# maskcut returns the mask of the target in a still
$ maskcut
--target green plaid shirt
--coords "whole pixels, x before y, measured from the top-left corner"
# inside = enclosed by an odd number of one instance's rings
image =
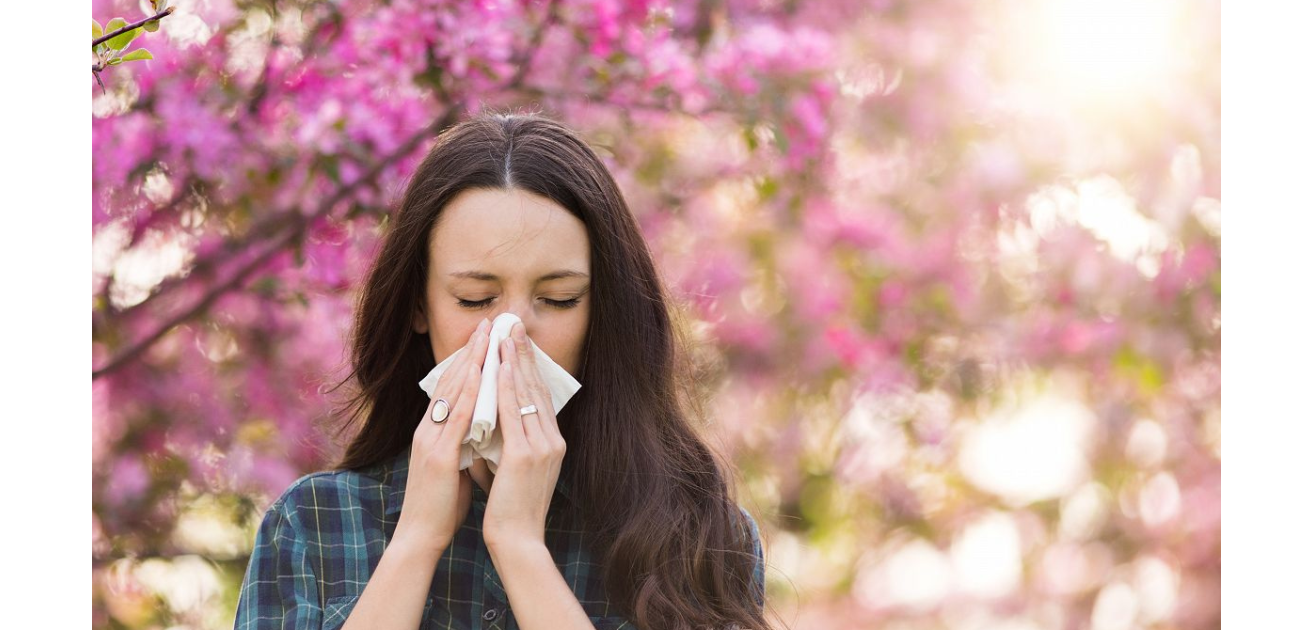
[[[235,629],[277,628],[310,630],[341,628],[356,603],[395,529],[402,506],[409,462],[409,450],[386,461],[360,471],[340,470],[312,473],[297,480],[269,507],[260,526],[241,590],[235,620]],[[472,502],[467,518],[437,564],[420,622],[420,629],[518,629],[508,598],[483,541],[481,526],[488,496],[478,484],[472,484]],[[601,584],[601,566],[593,562],[569,488],[561,475],[546,521],[545,541],[555,563],[596,628],[617,630],[634,626],[614,612]],[[758,605],[764,606],[764,565],[758,525],[744,509],[751,527],[757,562],[754,578]]]

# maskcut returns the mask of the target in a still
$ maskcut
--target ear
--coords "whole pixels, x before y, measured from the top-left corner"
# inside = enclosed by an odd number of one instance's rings
[[[419,334],[426,334],[428,331],[428,323],[424,313],[423,306],[421,305],[416,308],[413,317],[413,321],[412,325],[415,332]]]

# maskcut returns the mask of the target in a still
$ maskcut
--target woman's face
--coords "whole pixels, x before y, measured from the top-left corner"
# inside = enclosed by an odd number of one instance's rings
[[[462,348],[482,319],[494,320],[499,313],[512,312],[522,320],[529,338],[556,363],[576,377],[589,316],[590,252],[586,228],[582,221],[551,200],[522,190],[469,189],[455,196],[443,210],[429,240],[429,268],[424,306],[414,314],[414,331],[429,336],[438,363]]]

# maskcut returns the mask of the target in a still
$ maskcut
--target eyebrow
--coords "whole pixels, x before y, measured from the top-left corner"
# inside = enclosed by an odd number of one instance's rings
[[[547,281],[565,278],[574,278],[589,279],[589,274],[580,271],[563,269],[550,272],[538,278],[535,282],[539,283]],[[449,276],[456,278],[470,279],[482,281],[501,281],[500,277],[493,274],[481,271],[459,271],[450,273]]]

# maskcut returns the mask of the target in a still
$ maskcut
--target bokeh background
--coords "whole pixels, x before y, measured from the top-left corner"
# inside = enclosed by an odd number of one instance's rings
[[[745,505],[763,525],[769,606],[789,628],[976,629],[1200,629],[1220,627],[1220,18],[1216,0],[531,1],[407,0],[337,2],[174,0],[175,12],[124,49],[148,48],[155,58],[108,67],[93,91],[93,625],[103,628],[229,628],[256,526],[266,506],[298,476],[325,467],[339,448],[324,429],[332,417],[353,299],[406,179],[439,129],[482,107],[543,112],[579,129],[608,161],[697,332],[716,437],[741,470]],[[93,1],[93,19],[150,15],[149,3]]]

